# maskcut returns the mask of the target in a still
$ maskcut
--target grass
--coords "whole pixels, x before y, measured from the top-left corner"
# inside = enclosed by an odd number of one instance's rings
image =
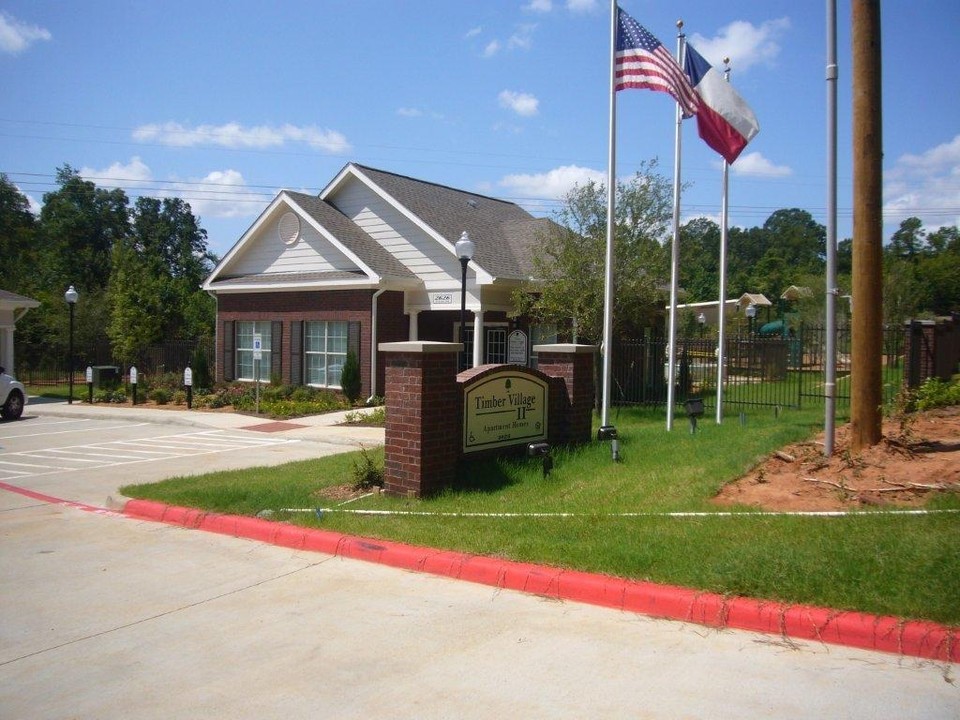
[[[659,516],[615,517],[620,512],[715,511],[709,500],[724,483],[738,476],[772,450],[808,436],[823,423],[821,408],[799,411],[751,410],[743,427],[734,415],[720,426],[704,419],[694,437],[681,414],[670,434],[665,431],[662,411],[627,409],[614,419],[621,436],[621,464],[611,462],[609,445],[599,443],[555,450],[555,469],[544,479],[539,462],[522,458],[467,462],[460,470],[456,486],[427,501],[377,496],[352,502],[347,508],[413,510],[442,513],[575,513],[577,517],[485,517],[361,516],[342,513],[276,515],[281,519],[347,533],[687,586],[710,591],[959,624],[960,515],[898,516],[873,511],[836,519],[761,515],[746,509],[734,517],[676,518]],[[317,493],[322,487],[352,482],[355,453],[267,468],[226,472],[121,488],[126,495],[216,511],[251,515],[265,509],[330,507]],[[960,507],[955,499],[940,501],[942,506]],[[369,453],[382,462],[382,449]]]

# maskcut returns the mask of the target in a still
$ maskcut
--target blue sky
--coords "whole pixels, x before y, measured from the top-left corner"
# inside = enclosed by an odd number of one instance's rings
[[[340,0],[284,1],[133,0],[84,2],[0,0],[0,169],[38,205],[53,187],[56,168],[67,163],[102,187],[121,186],[131,195],[178,195],[188,200],[209,234],[210,249],[222,254],[236,241],[281,188],[317,193],[349,161],[519,202],[535,214],[550,214],[573,183],[607,178],[610,4],[605,0]],[[688,39],[717,68],[726,54],[732,58],[732,81],[760,120],[761,132],[731,168],[730,224],[753,227],[778,208],[801,207],[825,223],[826,179],[825,2],[730,0],[725,2],[622,0],[623,7],[674,52],[677,18],[683,18]],[[917,215],[931,228],[957,224],[960,217],[960,94],[943,65],[960,29],[960,2],[917,0],[883,5],[885,237],[907,216]],[[673,101],[666,94],[632,89],[618,94],[617,173],[629,178],[644,161],[658,158],[663,175],[673,179]],[[838,0],[839,97],[838,238],[852,233],[850,3]],[[684,221],[699,215],[719,218],[721,164],[688,120],[683,135]]]

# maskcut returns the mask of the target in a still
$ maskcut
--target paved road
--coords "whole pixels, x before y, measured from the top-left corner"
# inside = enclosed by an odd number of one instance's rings
[[[702,627],[541,598],[363,563],[133,520],[110,513],[44,502],[0,489],[0,717],[5,718],[450,718],[685,718],[955,718],[960,716],[960,667],[734,631],[715,632]],[[156,476],[185,462],[214,465],[276,453],[318,452],[320,440],[289,437],[302,429],[269,433],[208,426],[212,437],[279,441],[268,446],[59,470],[34,457],[47,469],[6,482],[82,503],[99,491],[99,505],[132,477]],[[48,416],[0,425],[0,461],[53,447],[99,458],[102,445],[142,451],[155,439],[195,451],[205,429],[154,423],[107,429],[114,419],[96,420],[62,441],[30,439],[28,433],[54,431],[56,417]]]

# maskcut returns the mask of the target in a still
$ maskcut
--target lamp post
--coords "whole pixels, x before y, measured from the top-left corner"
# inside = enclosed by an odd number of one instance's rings
[[[700,333],[700,338],[702,339],[704,335],[705,326],[706,322],[706,316],[702,311],[697,317],[697,321],[699,325]]]
[[[68,404],[72,404],[73,398],[73,366],[74,344],[74,321],[75,305],[80,295],[71,284],[68,289],[64,294],[64,298],[69,307],[69,350],[68,359],[69,393]]]
[[[460,370],[466,369],[467,365],[467,361],[465,347],[466,291],[467,269],[468,263],[472,259],[475,248],[474,243],[470,240],[467,232],[463,231],[460,238],[455,245],[455,251],[460,262],[462,271],[461,280],[461,302],[460,325],[460,337],[461,341],[464,345],[464,349],[461,353],[460,366]],[[478,342],[478,338],[474,337],[474,342]]]
[[[757,312],[757,308],[755,304],[751,303],[746,309],[746,314],[749,320],[749,333],[751,337],[754,335],[754,323]]]

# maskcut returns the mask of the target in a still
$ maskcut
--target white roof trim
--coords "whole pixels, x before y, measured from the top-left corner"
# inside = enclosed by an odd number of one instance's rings
[[[342,184],[348,175],[358,179],[379,196],[448,251],[459,263],[454,243],[449,241],[424,222],[421,218],[413,213],[405,206],[384,190],[365,174],[353,163],[348,163],[341,171],[320,193],[319,198],[324,200]],[[494,276],[485,270],[474,261],[471,262],[476,275],[477,284],[493,284]]]
[[[378,281],[382,278],[378,273],[374,272],[364,261],[351,250],[344,245],[324,227],[316,221],[284,191],[281,194],[286,198],[288,203],[319,233],[347,257],[362,271],[370,278]]]

